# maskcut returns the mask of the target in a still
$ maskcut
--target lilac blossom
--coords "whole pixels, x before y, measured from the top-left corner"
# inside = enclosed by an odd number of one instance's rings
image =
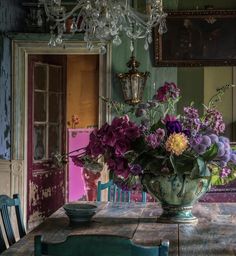
[[[220,177],[222,178],[225,178],[229,176],[231,172],[231,169],[230,169],[226,167],[222,168],[222,169],[220,173]]]
[[[188,130],[192,132],[190,133],[196,135],[198,133],[201,126],[201,122],[199,117],[198,110],[192,107],[184,107],[184,114],[181,118],[182,125],[184,130]]]
[[[217,135],[224,132],[225,128],[225,124],[224,124],[222,115],[219,111],[214,108],[210,108],[206,110],[205,116],[204,123],[203,123],[207,130],[217,134]]]

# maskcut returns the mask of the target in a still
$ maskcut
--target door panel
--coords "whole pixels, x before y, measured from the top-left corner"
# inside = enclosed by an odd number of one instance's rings
[[[51,214],[64,204],[65,200],[65,194],[66,174],[64,169],[58,169],[52,166],[51,162],[52,154],[57,152],[61,153],[65,152],[66,145],[65,144],[65,101],[66,57],[62,56],[53,56],[47,55],[35,56],[31,55],[29,58],[29,74],[28,97],[28,207],[27,216],[28,224],[30,229],[39,224],[43,219]]]

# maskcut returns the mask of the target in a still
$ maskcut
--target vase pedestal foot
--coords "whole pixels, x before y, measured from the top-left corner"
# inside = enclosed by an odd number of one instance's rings
[[[194,217],[191,211],[192,210],[192,206],[186,206],[188,207],[182,206],[163,206],[162,204],[163,212],[159,218],[158,217],[157,222],[166,223],[174,223],[179,224],[183,223],[188,224],[195,224],[199,221],[198,220],[195,216]]]

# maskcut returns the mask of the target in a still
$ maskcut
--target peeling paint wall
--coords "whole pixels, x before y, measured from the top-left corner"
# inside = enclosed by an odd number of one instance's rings
[[[64,180],[65,174],[64,170],[57,170],[53,170],[43,171],[44,172],[37,171],[33,173],[32,180],[29,185],[29,199],[30,201],[28,210],[30,214],[30,217],[28,223],[28,227],[30,230],[36,226],[48,216],[49,216],[59,208],[64,202],[65,188],[65,184]]]
[[[24,12],[20,3],[23,1],[17,0],[0,0],[0,159],[8,160],[10,159],[11,133],[10,135],[11,127],[11,41],[7,38],[6,33],[12,31],[16,32],[18,31],[22,31],[24,22],[21,20],[25,18]]]
[[[10,76],[11,78],[10,71],[10,58],[9,60],[10,52],[10,40],[1,36],[0,39],[1,54],[0,79],[0,133],[0,159],[10,159],[10,120],[11,116],[10,109],[11,101],[10,103],[11,97],[11,86]]]

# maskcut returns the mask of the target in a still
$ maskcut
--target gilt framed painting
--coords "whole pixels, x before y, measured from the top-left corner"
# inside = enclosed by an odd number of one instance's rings
[[[159,35],[158,28],[154,28],[154,66],[213,66],[236,65],[236,10],[197,10],[193,11],[169,12],[167,18],[167,27],[168,31],[163,35]]]

